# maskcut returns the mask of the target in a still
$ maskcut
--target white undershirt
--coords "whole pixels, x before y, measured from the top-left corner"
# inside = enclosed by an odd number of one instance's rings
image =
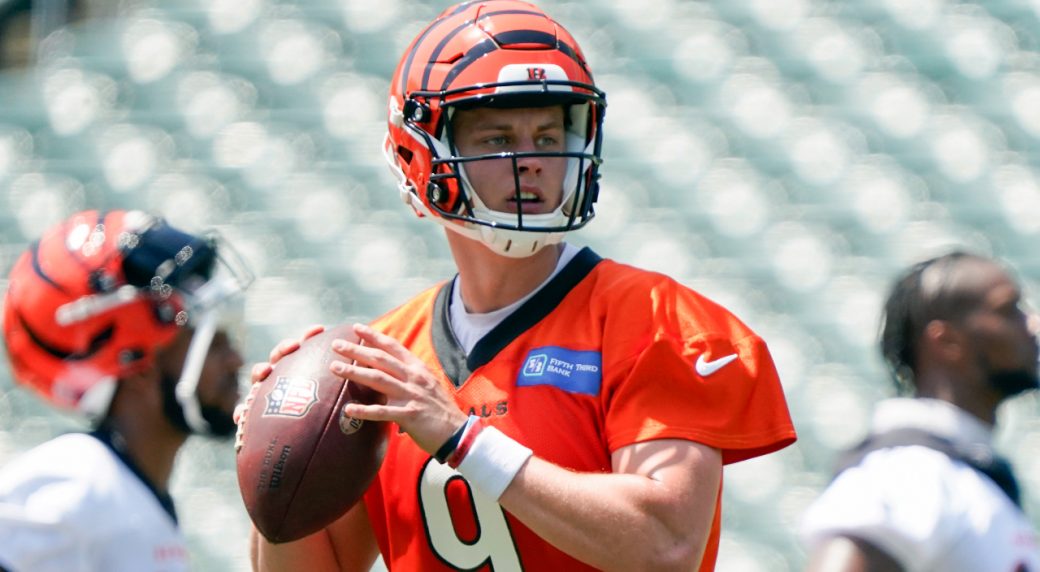
[[[456,339],[467,355],[471,352],[476,343],[514,311],[538,292],[562,270],[580,251],[578,247],[565,243],[561,254],[553,271],[545,280],[529,293],[515,302],[502,308],[486,313],[471,313],[467,311],[461,297],[458,274],[453,281],[449,312],[449,317],[451,329]]]

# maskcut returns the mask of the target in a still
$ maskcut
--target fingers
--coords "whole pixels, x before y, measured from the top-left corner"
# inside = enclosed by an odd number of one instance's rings
[[[382,348],[374,346],[361,345],[347,340],[337,339],[331,345],[332,350],[349,362],[356,362],[362,365],[379,370],[402,380],[407,374],[405,364],[400,360]]]
[[[364,404],[356,402],[348,403],[344,408],[343,413],[348,416],[360,419],[375,421],[396,421],[402,417],[405,411],[402,407],[377,404]]]
[[[401,396],[402,382],[390,374],[380,370],[335,360],[330,363],[329,368],[334,374],[360,384],[388,396]]]
[[[376,330],[367,325],[358,323],[353,325],[353,329],[363,343],[383,350],[404,363],[408,363],[414,359],[414,355],[398,341],[394,338]]]
[[[320,324],[316,324],[309,327],[302,336],[301,341],[304,341],[316,335],[321,333],[325,331],[325,326]]]
[[[303,342],[325,331],[324,325],[317,324],[309,327],[304,333],[300,339],[283,339],[271,350],[268,360],[272,365],[285,356],[298,350]]]
[[[299,349],[301,342],[300,340],[287,339],[283,339],[271,350],[268,361],[273,364],[280,360],[283,357]]]
[[[258,362],[251,367],[250,377],[251,383],[254,384],[261,382],[269,376],[273,370],[273,365],[268,362]]]

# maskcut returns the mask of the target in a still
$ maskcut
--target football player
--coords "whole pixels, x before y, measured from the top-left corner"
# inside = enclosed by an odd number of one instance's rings
[[[12,572],[32,571],[163,572],[190,570],[186,546],[168,488],[176,454],[190,433],[227,437],[236,429],[231,416],[239,396],[238,371],[244,362],[228,334],[236,298],[252,277],[215,237],[189,235],[142,211],[87,212],[78,213],[44,233],[14,264],[4,302],[3,335],[15,379],[55,407],[84,415],[93,425],[89,433],[68,433],[39,445],[6,464],[0,472],[0,569]]]
[[[383,393],[385,403],[347,406],[347,416],[395,423],[383,466],[362,502],[322,532],[293,543],[273,544],[254,534],[253,565],[262,570],[367,570],[379,553],[392,570],[712,570],[719,544],[722,465],[773,452],[793,442],[795,435],[775,368],[764,342],[727,310],[667,277],[620,264],[561,240],[594,218],[606,102],[574,37],[538,7],[516,0],[466,2],[447,9],[421,31],[403,55],[391,81],[385,154],[399,181],[400,196],[421,216],[442,225],[459,273],[366,326],[354,326],[363,343],[334,342],[334,372]],[[262,378],[269,366],[260,365],[253,378]]]
[[[801,532],[811,556],[810,571],[909,570],[955,572],[989,570],[1025,571],[1040,570],[1040,554],[1036,532],[1020,505],[1019,490],[1008,463],[995,452],[992,439],[999,405],[1012,396],[1037,388],[1038,349],[1032,313],[1024,307],[1020,286],[1008,269],[992,259],[962,252],[953,252],[917,264],[903,273],[891,290],[884,309],[881,350],[902,389],[913,394],[879,402],[868,437],[841,460],[839,474],[806,513]]]

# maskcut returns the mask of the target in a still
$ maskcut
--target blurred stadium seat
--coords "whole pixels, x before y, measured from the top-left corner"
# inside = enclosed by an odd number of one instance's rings
[[[891,392],[873,345],[880,301],[891,276],[907,263],[953,244],[1001,256],[1020,269],[1027,284],[1040,282],[1040,6],[1027,0],[964,1],[684,0],[542,1],[580,39],[609,98],[603,186],[597,220],[573,239],[619,259],[671,274],[727,305],[762,332],[774,352],[801,436],[799,444],[781,454],[728,469],[721,571],[800,570],[805,559],[792,534],[799,512],[827,480],[834,453],[861,433],[873,402]],[[260,279],[249,293],[247,359],[260,360],[277,339],[300,332],[310,324],[372,318],[452,272],[439,227],[414,217],[402,204],[381,156],[386,87],[405,43],[449,0],[139,0],[114,4],[96,0],[74,21],[41,38],[34,65],[0,70],[0,260],[4,277],[16,253],[49,224],[80,208],[147,208],[190,228],[216,225],[251,262]],[[199,470],[177,472],[176,488],[199,570],[245,570],[247,520],[238,500],[232,458],[222,446],[194,442],[185,453]],[[6,369],[0,376],[0,462],[66,425],[13,387]],[[1031,514],[1040,514],[1040,421],[1033,397],[1011,406],[1000,439],[1031,480],[1026,484]]]

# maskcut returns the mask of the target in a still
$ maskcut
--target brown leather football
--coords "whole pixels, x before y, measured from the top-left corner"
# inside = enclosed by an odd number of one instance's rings
[[[371,404],[379,400],[379,393],[338,377],[329,371],[329,364],[338,356],[329,348],[334,339],[358,340],[350,325],[341,325],[303,341],[299,349],[278,361],[269,376],[261,382],[257,393],[245,416],[242,439],[236,458],[239,485],[247,511],[258,531],[271,542],[279,543],[297,540],[329,525],[359,501],[378,471],[386,450],[386,423],[354,419],[343,415],[343,407],[352,400]]]

